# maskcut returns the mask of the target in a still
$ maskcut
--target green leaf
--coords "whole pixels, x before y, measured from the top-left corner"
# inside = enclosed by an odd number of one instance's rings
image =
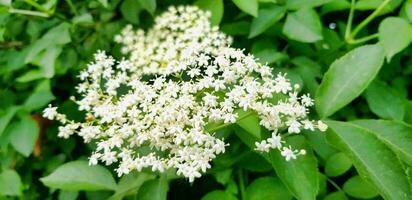
[[[298,41],[302,42],[309,43],[315,42],[323,39],[322,32],[322,27],[320,19],[317,13],[312,9],[308,9],[304,8],[294,12],[288,14],[282,32],[289,38]]]
[[[284,16],[286,9],[283,7],[275,5],[271,5],[271,6],[264,7],[260,9],[259,8],[258,16],[252,20],[251,27],[249,35],[249,38],[252,38],[256,36],[261,34],[278,21]]]
[[[32,69],[34,70],[29,70],[24,73],[23,75],[19,76],[16,80],[17,82],[24,83],[39,79],[44,78],[43,71],[38,69]]]
[[[38,137],[40,131],[36,121],[29,116],[23,117],[20,121],[13,124],[14,125],[10,132],[10,142],[14,149],[26,157],[28,157],[32,152]]]
[[[156,0],[138,0],[142,8],[149,12],[149,13],[153,15],[156,9]]]
[[[258,15],[258,0],[232,0],[235,5],[241,10],[246,13],[255,17],[259,16]]]
[[[339,11],[347,9],[350,9],[350,2],[346,0],[333,0],[328,3],[322,6],[321,10],[321,14],[324,15],[332,12]]]
[[[319,179],[317,165],[317,160],[308,144],[306,142],[304,137],[300,135],[296,135],[285,138],[286,144],[290,145],[296,149],[305,149],[307,153],[303,156],[299,156],[298,158],[294,160],[286,161],[284,157],[280,154],[279,150],[272,150],[270,153],[270,159],[273,166],[278,176],[293,195],[298,199],[304,200],[315,199],[319,189]]]
[[[233,126],[235,133],[243,143],[247,145],[250,149],[255,149],[255,142],[261,140],[259,136],[259,138],[245,130],[239,126],[237,125],[238,126]]]
[[[291,62],[296,66],[295,71],[296,71],[300,74],[302,79],[310,93],[310,94],[314,95],[319,86],[319,84],[316,79],[321,77],[322,75],[320,71],[321,68],[319,64],[306,57],[297,57],[291,60]]]
[[[330,193],[322,200],[348,200],[348,199],[345,194],[344,192],[339,191],[337,192]]]
[[[160,178],[148,181],[143,184],[140,188],[137,196],[136,199],[143,200],[166,200],[169,187],[167,180],[164,176],[160,177]]]
[[[142,6],[141,8],[140,4],[136,3],[135,0],[126,0],[121,4],[120,9],[121,13],[124,18],[131,23],[135,24],[139,24],[139,15],[142,10]]]
[[[14,106],[13,107],[9,107],[5,112],[0,115],[0,136],[2,135],[5,129],[9,123],[10,121],[13,117],[15,113],[18,108],[19,107]]]
[[[240,168],[253,172],[267,172],[273,169],[270,163],[263,157],[257,153],[253,151],[249,150],[249,152],[245,153],[240,157],[242,158],[237,159],[236,166],[238,166]]]
[[[226,33],[226,34],[234,36],[237,35],[248,35],[250,28],[250,22],[248,21],[240,21],[238,22],[230,23],[222,25],[222,29],[221,27],[222,32]]]
[[[236,122],[239,126],[249,133],[253,135],[255,138],[260,139],[261,137],[261,133],[260,120],[257,114],[251,111],[245,111],[242,109],[237,109],[236,112],[238,115],[238,119]]]
[[[116,190],[114,195],[109,198],[109,200],[120,200],[131,193],[132,194],[138,192],[140,188],[146,181],[154,179],[156,177],[153,175],[142,172],[133,172],[129,174],[122,177],[119,182]]]
[[[74,200],[78,199],[79,193],[80,192],[74,191],[67,191],[61,190],[59,191],[58,200]]]
[[[405,102],[405,115],[403,121],[404,121],[409,124],[412,124],[412,101],[408,100],[403,101]],[[1,136],[1,132],[0,134]]]
[[[351,122],[362,127],[368,130],[395,152],[399,154],[402,159],[412,167],[412,136],[411,138],[412,132],[412,128],[410,125],[399,122],[384,120],[359,120]]]
[[[345,182],[343,186],[343,190],[349,195],[353,197],[364,199],[369,199],[374,197],[378,195],[378,194],[372,185],[365,181],[359,176],[357,176],[359,175],[351,177],[348,181]]]
[[[385,0],[360,0],[356,2],[355,7],[358,10],[373,10],[378,8]],[[384,7],[380,13],[380,15],[386,14],[386,13],[394,11],[398,6],[400,6],[403,1],[404,0],[390,0],[388,4]]]
[[[21,195],[22,185],[21,180],[19,175],[16,171],[8,169],[9,170],[5,170],[0,173],[0,195],[19,196]]]
[[[289,58],[286,54],[282,52],[278,52],[275,43],[271,40],[266,39],[262,39],[253,43],[251,51],[255,58],[257,58],[259,63],[266,64],[270,64],[279,62],[290,59]]]
[[[352,167],[352,163],[350,159],[343,153],[336,153],[327,160],[325,166],[325,171],[326,175],[330,177],[334,177],[342,175],[346,172]]]
[[[315,99],[316,108],[319,114],[323,118],[328,117],[349,103],[354,99],[360,95],[363,91],[375,77],[381,68],[384,59],[383,50],[380,45],[364,45],[353,50],[333,62],[328,70],[325,74],[323,79],[318,89]]]
[[[297,10],[303,8],[311,8],[320,6],[329,2],[333,0],[287,0],[286,3],[287,8],[291,10]]]
[[[318,131],[314,130],[316,131],[303,131],[303,133],[308,140],[309,143],[318,156],[324,160],[327,160],[328,158],[338,152],[337,151],[337,150],[327,143],[325,133]]]
[[[116,183],[109,170],[99,165],[93,166],[89,166],[87,161],[80,160],[69,162],[64,164],[59,167],[49,175],[40,179],[45,185],[51,188],[61,189],[71,191],[85,190],[86,191],[109,190],[115,190],[117,187]]]
[[[268,176],[266,177],[262,177],[255,180],[247,187],[246,192],[247,200],[279,200],[277,199],[285,200],[292,199],[293,197],[288,191],[287,189],[279,179],[272,177]]]
[[[62,45],[69,43],[71,39],[69,30],[70,26],[68,23],[63,23],[49,30],[41,39],[37,40],[29,47],[30,49],[25,59],[25,63],[30,63],[39,66],[41,70],[44,77],[49,78],[53,77],[54,73],[54,68],[57,57],[59,56],[62,50]]]
[[[214,190],[214,191],[207,193],[203,198],[202,196],[202,200],[237,200],[237,198],[228,192],[220,190]]]
[[[42,108],[47,105],[51,101],[55,99],[55,96],[52,94],[50,86],[50,82],[49,80],[45,80],[41,82],[40,82],[34,90],[32,94],[27,98],[23,105],[26,110],[30,111]]]
[[[200,0],[196,1],[195,5],[204,10],[207,10],[211,12],[211,16],[210,20],[212,25],[219,25],[220,22],[223,16],[224,8],[223,0]]]
[[[395,199],[399,200],[412,198],[411,187],[401,162],[393,151],[392,151],[370,131],[352,123],[335,121],[326,121],[329,127],[327,134],[328,143],[329,142],[342,151],[351,159],[355,167],[361,176],[366,180],[374,184],[381,195],[386,199]]]
[[[385,52],[388,62],[390,61],[393,56],[409,46],[412,41],[412,25],[406,20],[399,17],[387,17],[380,23],[378,32],[379,36],[379,40],[384,48]]]
[[[400,16],[401,16],[408,20],[410,22],[412,22],[412,0],[407,0],[403,5],[402,9],[401,7]]]
[[[404,116],[405,112],[405,108],[403,100],[397,92],[383,82],[379,81],[374,81],[368,87],[365,94],[368,105],[372,112],[382,118],[389,119],[402,120]]]

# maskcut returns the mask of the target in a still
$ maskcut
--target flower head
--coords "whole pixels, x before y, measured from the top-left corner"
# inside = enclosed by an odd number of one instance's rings
[[[249,111],[257,114],[263,127],[273,132],[272,137],[255,143],[257,150],[267,152],[271,149],[279,150],[286,160],[295,159],[299,153],[289,147],[285,147],[281,132],[298,133],[303,129],[313,130],[315,126],[322,130],[326,129],[322,122],[315,123],[307,118],[308,107],[314,105],[308,95],[299,97],[284,73],[273,76],[270,67],[257,62],[255,58],[241,50],[230,47],[231,39],[216,28],[211,26],[208,21],[209,13],[192,6],[172,7],[166,12],[155,19],[155,26],[145,34],[142,30],[134,31],[128,25],[115,40],[124,45],[123,50],[129,57],[118,62],[101,50],[95,54],[95,59],[79,76],[82,82],[76,87],[80,97],[76,102],[81,110],[85,111],[87,116],[84,122],[75,122],[67,119],[64,115],[56,113],[56,108],[48,107],[44,112],[45,117],[61,121],[65,125],[59,128],[59,136],[66,138],[75,133],[84,139],[85,143],[94,142],[98,146],[90,158],[90,164],[96,164],[100,161],[108,165],[119,162],[117,170],[118,176],[147,167],[160,172],[173,168],[178,170],[176,174],[186,176],[191,182],[211,167],[210,162],[219,154],[224,153],[227,145],[222,138],[215,137],[213,131],[208,131],[204,126],[210,122],[225,123],[234,123],[239,117],[239,113]]]

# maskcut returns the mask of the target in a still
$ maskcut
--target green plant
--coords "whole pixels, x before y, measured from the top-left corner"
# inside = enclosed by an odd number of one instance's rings
[[[412,164],[412,103],[410,96],[412,65],[412,0],[196,0],[163,1],[147,0],[80,1],[68,0],[20,1],[0,0],[0,198],[41,199],[107,199],[201,199],[347,199],[352,198],[371,199],[412,199],[410,168]],[[81,119],[82,113],[77,112],[77,106],[68,99],[75,94],[74,86],[78,83],[77,75],[90,61],[94,53],[100,48],[117,58],[121,58],[120,45],[113,43],[113,38],[128,24],[147,29],[153,24],[153,18],[171,5],[196,5],[212,13],[211,22],[234,39],[233,46],[244,49],[272,67],[274,74],[285,72],[292,83],[301,85],[301,93],[309,93],[315,100],[315,106],[310,117],[323,120],[329,127],[327,132],[306,132],[286,137],[286,141],[294,147],[306,150],[306,155],[299,156],[296,160],[287,161],[277,152],[271,152],[265,156],[255,151],[253,145],[257,129],[264,135],[268,133],[259,124],[259,120],[249,116],[217,132],[230,144],[224,154],[218,156],[204,176],[191,184],[169,172],[160,174],[147,171],[131,174],[118,178],[114,176],[112,168],[99,166],[90,167],[84,160],[95,147],[83,144],[79,138],[64,140],[57,138],[57,124],[40,117],[41,112],[50,102],[61,107],[61,112],[73,119]]]

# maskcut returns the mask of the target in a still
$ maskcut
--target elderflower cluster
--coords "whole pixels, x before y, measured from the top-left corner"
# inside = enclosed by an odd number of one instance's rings
[[[165,12],[156,18],[154,26],[146,33],[142,30],[133,31],[132,25],[127,26],[121,33],[115,37],[115,41],[123,45],[122,52],[129,55],[128,59],[133,63],[134,73],[139,75],[144,74],[170,74],[186,70],[192,63],[192,58],[197,56],[201,52],[207,52],[210,54],[218,54],[220,47],[230,46],[232,39],[219,31],[217,27],[212,27],[209,22],[210,12],[203,11],[196,7],[192,6],[180,6],[179,8],[171,7]]]
[[[299,133],[303,130],[326,130],[326,125],[320,121],[314,121],[307,118],[308,108],[313,105],[313,100],[307,95],[299,96],[296,88],[285,78],[285,74],[273,75],[271,68],[258,62],[252,55],[246,54],[241,50],[230,47],[231,39],[210,25],[208,21],[209,13],[192,6],[173,7],[156,19],[154,27],[146,33],[141,30],[133,31],[131,27],[126,27],[115,40],[123,44],[123,51],[129,58],[117,61],[103,52],[95,53],[95,59],[79,76],[81,82],[76,88],[81,98],[75,101],[81,110],[87,112],[85,122],[77,122],[67,119],[65,115],[57,113],[57,108],[50,106],[44,110],[44,117],[62,122],[63,126],[59,127],[59,137],[67,138],[75,133],[83,138],[86,143],[93,142],[97,144],[96,151],[89,157],[90,164],[96,164],[100,161],[106,164],[120,163],[116,170],[119,176],[127,174],[131,171],[146,168],[161,172],[170,169],[176,169],[178,174],[188,178],[190,183],[211,167],[210,162],[219,154],[224,153],[227,144],[220,138],[214,137],[214,132],[205,128],[208,123],[233,123],[250,114],[256,114],[260,119],[260,125],[272,132],[272,136],[256,143],[256,149],[265,153],[272,149],[278,149],[286,160],[296,159],[297,155],[305,154],[304,150],[294,150],[282,140],[282,134],[290,134]]]

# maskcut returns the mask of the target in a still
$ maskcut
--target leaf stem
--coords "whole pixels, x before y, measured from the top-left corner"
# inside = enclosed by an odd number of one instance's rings
[[[239,169],[238,172],[239,185],[240,193],[241,200],[245,200],[246,198],[245,183],[243,171],[242,169]]]
[[[384,0],[375,11],[371,14],[358,25],[351,33],[347,39],[346,37],[347,42],[349,43],[354,42],[352,41],[356,39],[354,39],[359,32],[367,25],[377,16],[380,14],[380,13],[391,0]]]
[[[345,33],[345,39],[348,39],[350,37],[350,33],[352,28],[353,19],[355,10],[355,0],[352,0],[351,3],[351,5],[348,19],[346,28]]]
[[[379,35],[380,34],[376,33],[371,35],[363,37],[362,38],[353,40],[353,39],[348,41],[349,44],[356,44],[363,43],[370,40],[375,39],[379,37]]]
[[[49,18],[53,13],[52,13],[48,10],[43,7],[43,6],[32,0],[25,0],[23,1],[37,9],[38,10],[48,15]]]
[[[35,16],[44,17],[46,18],[51,17],[46,13],[45,13],[37,11],[26,10],[11,8],[8,9],[9,13],[19,14]]]
[[[226,127],[232,125],[232,123],[224,123],[220,125],[215,127],[208,130],[208,132],[212,133],[217,131],[218,130]],[[241,120],[253,114],[253,112],[249,112],[249,113],[238,118],[237,121]]]
[[[339,185],[335,183],[332,179],[328,178],[327,177],[327,181],[339,191],[343,191],[341,187],[339,187]]]

